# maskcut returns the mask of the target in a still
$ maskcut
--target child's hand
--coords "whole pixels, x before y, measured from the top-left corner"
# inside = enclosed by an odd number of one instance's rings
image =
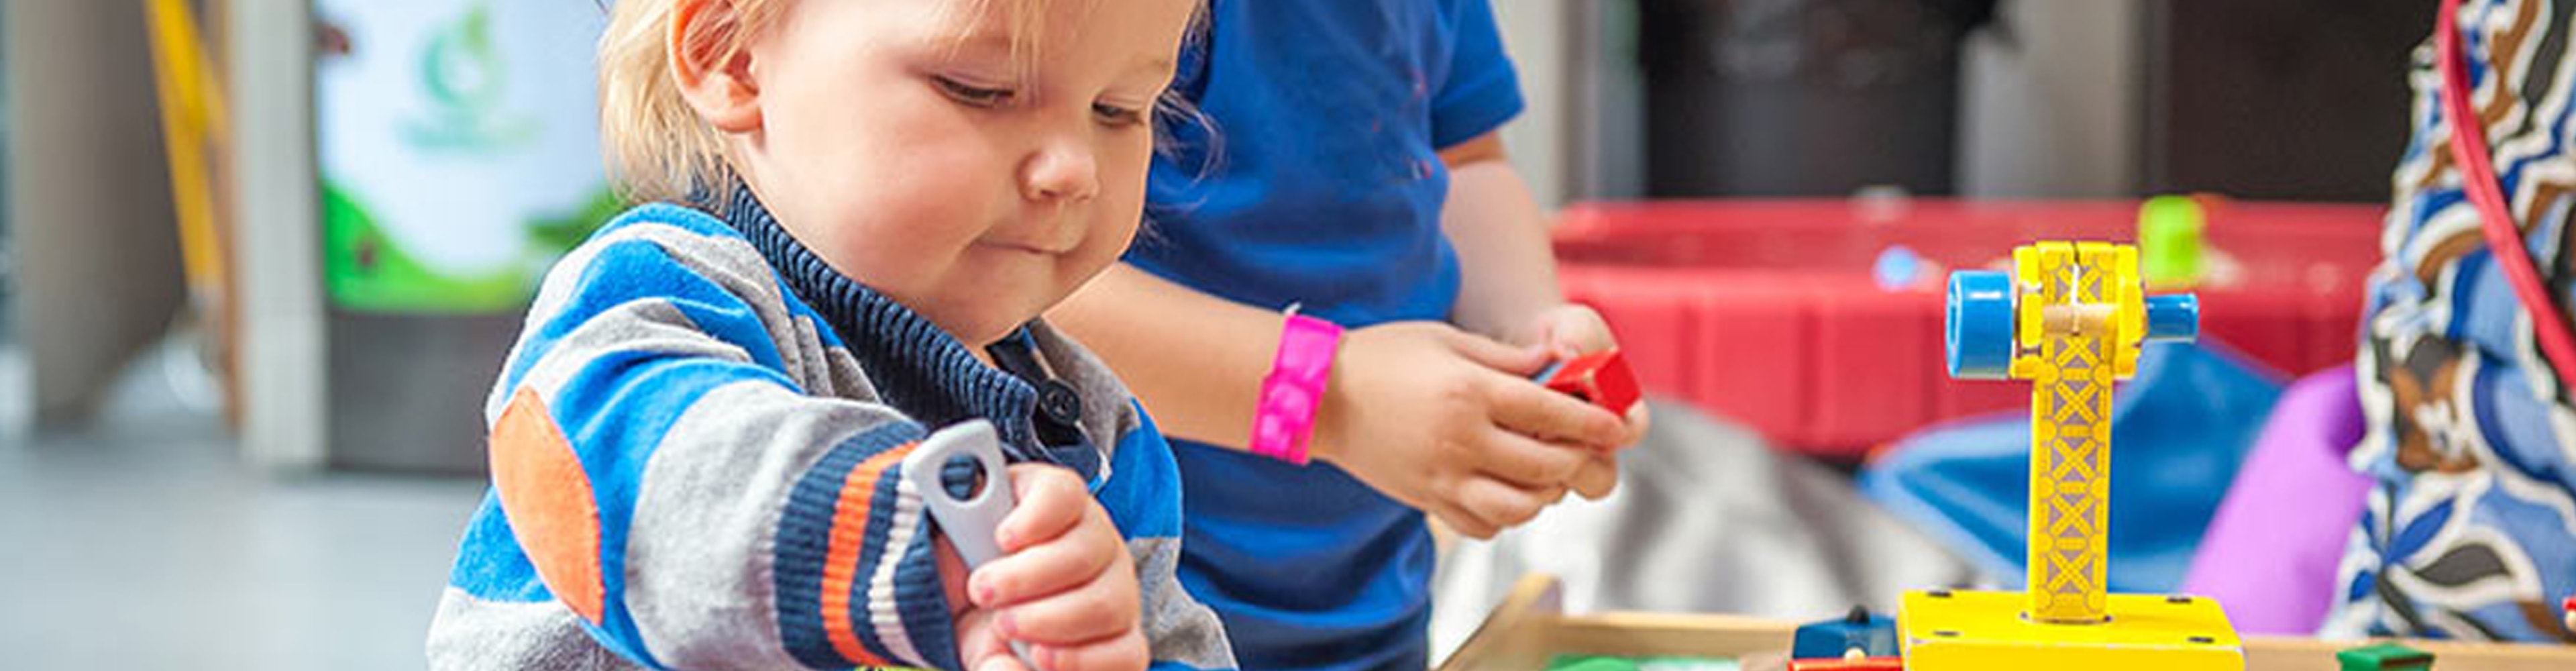
[[[1538,347],[1516,348],[1436,322],[1398,322],[1352,330],[1344,337],[1317,419],[1312,454],[1338,465],[1385,495],[1436,516],[1462,534],[1482,539],[1529,520],[1564,494],[1597,451],[1567,446],[1607,446],[1625,443],[1629,431],[1615,414],[1533,383],[1528,377],[1550,361],[1549,353]]]
[[[956,617],[960,659],[967,671],[1022,671],[1024,667],[1007,646],[1011,640],[1023,643],[1038,671],[1139,671],[1150,662],[1148,646],[1140,627],[1140,590],[1124,540],[1078,476],[1060,467],[1020,463],[1008,469],[1018,502],[996,530],[996,541],[1003,554],[968,574],[946,542],[939,544],[942,573]]]
[[[1544,312],[1515,339],[1516,344],[1544,346],[1557,359],[1565,359],[1617,347],[1616,339],[1606,323],[1594,309],[1581,304],[1565,304]],[[1587,498],[1597,500],[1607,496],[1615,486],[1617,478],[1615,451],[1641,441],[1652,421],[1646,403],[1637,403],[1628,410],[1624,419],[1627,433],[1624,438],[1594,455],[1572,479],[1573,488]]]

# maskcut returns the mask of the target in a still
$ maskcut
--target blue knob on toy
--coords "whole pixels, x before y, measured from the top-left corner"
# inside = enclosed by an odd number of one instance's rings
[[[1881,252],[1874,263],[1872,271],[1875,282],[1882,290],[1897,291],[1915,284],[1924,264],[1919,254],[1906,245],[1892,245]]]
[[[2195,294],[2184,293],[2152,296],[2145,298],[2146,331],[2144,339],[2148,341],[2175,341],[2188,342],[2196,340],[2199,318],[2199,309]]]
[[[2007,379],[2014,348],[2013,283],[2008,273],[1999,270],[1954,271],[1949,278],[1945,315],[1945,347],[1949,372],[1952,377],[1964,379]]]

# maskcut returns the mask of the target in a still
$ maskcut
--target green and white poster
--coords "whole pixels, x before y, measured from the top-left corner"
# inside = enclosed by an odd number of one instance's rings
[[[315,10],[325,33],[316,61],[316,118],[327,293],[338,308],[368,312],[455,313],[507,311],[525,304],[546,267],[620,207],[605,183],[598,146],[593,48],[606,22],[604,4],[584,1],[460,0],[316,0]]]

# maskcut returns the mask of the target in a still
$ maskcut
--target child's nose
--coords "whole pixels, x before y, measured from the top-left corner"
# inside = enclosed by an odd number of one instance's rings
[[[1036,201],[1087,200],[1095,196],[1099,188],[1096,162],[1090,150],[1080,142],[1059,140],[1043,144],[1023,163],[1021,181],[1025,198]]]

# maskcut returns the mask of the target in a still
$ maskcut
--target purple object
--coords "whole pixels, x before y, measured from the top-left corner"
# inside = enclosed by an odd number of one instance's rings
[[[2365,430],[2352,366],[2343,366],[2304,377],[2285,390],[2212,520],[2185,580],[2184,592],[2218,599],[2239,634],[2315,634],[2335,597],[2336,573],[2351,533],[2362,512],[2371,481],[2348,465],[2348,455]]]

